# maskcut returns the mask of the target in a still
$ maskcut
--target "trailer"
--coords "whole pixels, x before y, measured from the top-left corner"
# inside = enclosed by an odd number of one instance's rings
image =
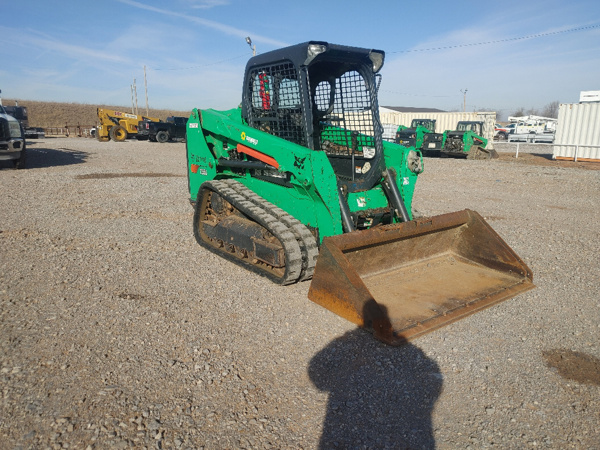
[[[553,132],[546,132],[538,133],[532,132],[534,133],[516,133],[508,135],[508,142],[517,142],[540,143],[554,143],[555,133]]]

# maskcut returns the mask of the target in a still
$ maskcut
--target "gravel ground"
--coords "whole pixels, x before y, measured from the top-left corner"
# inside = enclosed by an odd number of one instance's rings
[[[219,258],[197,246],[191,231],[192,209],[188,201],[184,145],[130,141],[101,143],[83,138],[48,138],[30,143],[29,169],[19,171],[0,169],[0,448],[443,448],[600,448],[600,324],[599,271],[600,175],[599,164],[559,162],[532,153],[515,159],[509,147],[494,162],[427,158],[412,205],[422,214],[433,215],[468,208],[478,211],[531,267],[538,288],[425,336],[402,348],[391,348],[307,299],[308,282],[282,288]]]

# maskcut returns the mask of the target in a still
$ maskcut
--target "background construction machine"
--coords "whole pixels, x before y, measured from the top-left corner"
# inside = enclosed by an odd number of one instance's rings
[[[138,131],[138,122],[143,121],[161,122],[159,118],[153,118],[111,110],[98,108],[97,111],[99,125],[96,130],[96,136],[99,141],[106,141],[110,140],[119,141],[123,141],[128,138],[136,136]]]
[[[448,130],[444,132],[443,137],[442,149],[441,153],[443,156],[462,157],[469,159],[489,159],[498,158],[497,152],[493,149],[487,149],[488,140],[483,137],[483,122],[477,121],[459,121],[455,130]]]
[[[255,56],[246,65],[241,108],[224,111],[194,109],[187,125],[188,186],[194,207],[193,230],[198,243],[217,254],[283,284],[312,279],[308,298],[374,333],[378,339],[394,346],[533,287],[531,271],[478,214],[468,210],[412,221],[411,204],[417,176],[423,170],[420,151],[382,140],[382,127],[379,120],[377,95],[384,52],[313,41]]]
[[[429,156],[430,151],[439,153],[442,147],[443,134],[435,133],[436,120],[430,119],[413,119],[410,127],[403,126],[399,126],[396,133],[396,143],[406,147],[413,147],[422,151],[424,155]]]

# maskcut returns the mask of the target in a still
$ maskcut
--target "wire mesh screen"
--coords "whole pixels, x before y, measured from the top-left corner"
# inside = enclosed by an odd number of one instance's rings
[[[319,117],[320,149],[331,155],[352,155],[367,156],[374,151],[375,146],[374,135],[374,121],[372,107],[372,98],[367,84],[361,75],[355,71],[349,71],[336,79],[334,88],[328,81],[321,81],[316,88],[314,101]]]
[[[248,79],[251,105],[248,120],[250,126],[295,143],[306,146],[306,122],[303,114],[301,94],[297,71],[292,63],[281,63],[262,67],[252,71]]]

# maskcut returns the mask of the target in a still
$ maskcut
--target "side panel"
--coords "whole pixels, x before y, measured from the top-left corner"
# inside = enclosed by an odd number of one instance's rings
[[[216,160],[207,143],[200,122],[200,117],[198,109],[194,109],[187,124],[187,141],[186,146],[188,173],[188,187],[190,194],[190,200],[195,202],[197,194],[202,183],[206,181],[216,178]]]

